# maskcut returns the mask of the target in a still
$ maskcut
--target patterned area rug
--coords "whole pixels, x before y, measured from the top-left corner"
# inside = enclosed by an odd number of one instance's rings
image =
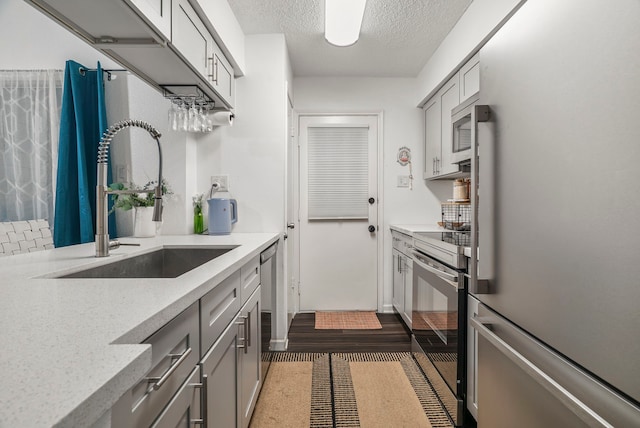
[[[404,427],[453,428],[451,423],[432,389],[410,353],[274,353],[269,371],[264,383],[250,424],[250,428],[353,427]]]
[[[315,312],[315,329],[328,329],[351,330],[376,329],[383,329],[375,312],[361,311],[354,312]]]

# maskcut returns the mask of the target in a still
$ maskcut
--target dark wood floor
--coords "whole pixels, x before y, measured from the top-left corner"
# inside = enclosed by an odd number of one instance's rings
[[[289,332],[289,339],[288,352],[409,352],[411,347],[410,332],[397,314],[377,314],[382,326],[382,330],[315,330],[315,313],[297,313],[293,320]]]

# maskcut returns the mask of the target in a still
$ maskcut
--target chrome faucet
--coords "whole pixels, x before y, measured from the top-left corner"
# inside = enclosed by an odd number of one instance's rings
[[[162,153],[159,139],[161,135],[158,131],[149,124],[142,121],[129,119],[117,123],[113,125],[105,131],[99,144],[97,162],[96,210],[96,233],[95,237],[96,253],[96,257],[105,257],[109,255],[109,249],[113,249],[117,248],[121,245],[119,241],[115,240],[109,240],[107,216],[108,218],[108,194],[124,194],[155,193],[154,202],[153,221],[162,221]],[[147,130],[157,143],[159,164],[159,172],[157,185],[154,190],[147,191],[143,190],[120,190],[116,191],[107,189],[107,171],[110,145],[113,138],[120,130],[132,126],[139,127]]]

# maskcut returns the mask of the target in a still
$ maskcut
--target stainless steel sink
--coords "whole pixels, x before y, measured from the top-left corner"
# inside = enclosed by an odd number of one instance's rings
[[[230,251],[236,247],[226,247],[224,248],[165,248],[141,255],[123,259],[107,264],[64,275],[58,278],[175,278],[197,267]]]

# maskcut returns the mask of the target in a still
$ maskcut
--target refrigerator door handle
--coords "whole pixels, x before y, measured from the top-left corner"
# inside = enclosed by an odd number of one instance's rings
[[[487,318],[475,316],[470,318],[470,324],[478,333],[531,377],[563,403],[574,413],[590,427],[598,427],[615,428],[605,420],[538,367],[488,328],[483,322],[487,322]]]
[[[469,291],[474,294],[490,294],[492,290],[491,280],[493,273],[493,225],[487,222],[493,215],[493,188],[494,178],[491,172],[486,173],[493,170],[493,160],[492,155],[493,141],[483,141],[484,147],[480,147],[478,123],[488,123],[492,119],[491,108],[487,105],[475,105],[471,113],[471,148],[472,152],[471,165],[471,188],[470,194],[472,210],[471,233],[471,248],[470,271],[471,278]],[[478,197],[480,187],[482,191],[482,209],[479,209]],[[484,126],[484,132],[490,132],[489,127]],[[480,245],[482,248],[481,255],[478,254]],[[479,169],[482,161],[483,173]],[[481,150],[484,156],[479,155]]]

